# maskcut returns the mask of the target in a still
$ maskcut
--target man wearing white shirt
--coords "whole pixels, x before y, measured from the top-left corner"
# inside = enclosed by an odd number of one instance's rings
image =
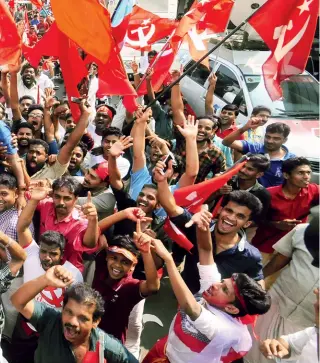
[[[18,80],[18,94],[19,98],[20,98],[26,95],[31,96],[34,98],[37,104],[43,104],[44,102],[44,93],[38,84],[35,77],[36,77],[36,69],[29,64],[28,63],[24,65],[23,65],[21,69],[20,76]]]
[[[205,209],[193,216],[193,222],[197,224],[197,239],[199,254],[200,291],[194,297],[186,285],[176,267],[172,256],[158,239],[153,242],[154,251],[165,261],[171,284],[179,305],[179,310],[171,325],[166,346],[163,347],[164,340],[160,340],[144,359],[143,363],[156,363],[160,357],[162,362],[181,363],[229,363],[243,356],[250,350],[252,342],[246,324],[241,318],[246,317],[247,322],[251,315],[266,313],[270,307],[271,300],[267,292],[263,290],[259,284],[245,274],[233,274],[231,278],[221,280],[221,276],[214,261],[211,236],[209,225],[212,215]]]
[[[66,242],[65,238],[61,233],[54,231],[46,231],[40,236],[39,245],[35,242],[29,229],[29,226],[32,220],[32,216],[27,209],[24,209],[19,218],[17,226],[18,239],[19,243],[24,249],[27,254],[27,258],[24,264],[24,283],[37,278],[44,274],[49,268],[55,265],[61,265]],[[17,362],[19,360],[27,363],[32,361],[37,344],[38,337],[35,333],[35,329],[20,315],[17,320],[16,326],[12,338],[12,352]],[[37,301],[45,303],[54,308],[62,309],[63,301],[64,289],[53,287],[47,287],[38,294],[35,298]],[[67,260],[62,266],[72,273],[75,283],[84,281],[81,273],[78,268]]]

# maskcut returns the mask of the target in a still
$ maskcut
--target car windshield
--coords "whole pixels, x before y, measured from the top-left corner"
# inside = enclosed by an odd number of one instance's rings
[[[253,107],[261,105],[267,106],[271,109],[273,117],[299,117],[304,118],[313,117],[319,117],[319,83],[309,75],[301,75],[291,76],[282,82],[281,86],[283,93],[283,98],[276,101],[271,100],[265,88],[263,77],[259,75],[246,75],[245,79]]]

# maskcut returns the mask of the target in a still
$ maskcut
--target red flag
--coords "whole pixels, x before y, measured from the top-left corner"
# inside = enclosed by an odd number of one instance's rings
[[[80,111],[77,104],[71,102],[70,97],[80,97],[80,96],[77,86],[87,74],[87,70],[84,63],[79,55],[76,45],[61,32],[57,27],[56,23],[53,23],[51,27],[33,48],[23,45],[24,54],[27,59],[33,66],[37,66],[42,56],[53,56],[59,58],[62,72],[72,114],[76,121],[80,116]]]
[[[190,251],[193,247],[193,245],[183,233],[176,227],[174,223],[171,222],[169,218],[167,218],[163,227],[165,232],[169,237],[169,238],[175,242],[181,247],[185,249],[190,252]]]
[[[177,21],[166,18],[162,18],[138,6],[134,6],[127,29],[127,34],[125,40],[125,45],[132,48],[139,50],[150,50],[152,44],[170,35],[177,26]]]
[[[159,91],[164,84],[168,77],[170,68],[180,47],[180,42],[173,43],[166,43],[164,46],[165,50],[163,52],[160,57],[156,57],[153,62],[156,63],[154,67],[150,65],[154,69],[154,73],[152,77],[152,85],[155,92]],[[144,80],[141,85],[138,91],[138,95],[142,95],[147,93],[146,80]]]
[[[187,209],[193,213],[198,212],[201,206],[209,197],[213,193],[222,187],[230,179],[239,172],[240,169],[246,164],[247,160],[236,163],[235,165],[224,173],[218,176],[211,179],[198,184],[193,185],[182,188],[175,191],[174,195],[177,205],[189,208]]]
[[[9,64],[13,65],[17,63],[20,57],[21,53],[21,38],[19,34],[13,18],[4,0],[0,0],[0,54],[0,65]]]
[[[107,62],[114,43],[112,35],[110,16],[108,10],[102,6],[95,0],[51,0],[52,10],[57,23],[58,28],[87,53],[90,54],[104,63]]]
[[[268,0],[254,15],[249,21],[250,25],[256,30],[272,52],[270,56],[263,66],[263,72],[266,88],[272,100],[276,100],[282,97],[282,90],[279,84],[290,76],[299,74],[304,71],[308,59],[315,32],[319,10],[319,4],[318,0],[289,0],[285,1],[279,0]]]
[[[32,4],[33,3],[38,9],[41,9],[43,6],[42,0],[30,0]]]

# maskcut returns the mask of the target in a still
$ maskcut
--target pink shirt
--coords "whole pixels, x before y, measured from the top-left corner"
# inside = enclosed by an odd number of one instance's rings
[[[83,265],[82,252],[94,253],[98,247],[90,248],[87,247],[82,244],[83,238],[87,228],[88,221],[80,216],[77,209],[73,209],[72,213],[60,221],[57,221],[55,211],[54,204],[51,198],[48,198],[38,203],[37,210],[40,211],[40,235],[46,231],[50,230],[59,232],[65,236],[66,244],[64,253],[63,262],[68,261],[78,268],[82,273],[84,268]]]

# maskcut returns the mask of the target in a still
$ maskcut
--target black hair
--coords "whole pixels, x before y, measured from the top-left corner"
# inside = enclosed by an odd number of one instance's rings
[[[245,304],[246,310],[241,304],[237,297],[234,302],[233,305],[239,309],[239,313],[232,316],[236,316],[255,315],[261,315],[267,313],[271,306],[271,298],[268,292],[263,289],[257,282],[245,274],[243,273],[234,273],[232,277],[238,289],[240,294],[243,298]]]
[[[250,155],[249,161],[248,162],[252,163],[252,166],[257,169],[258,169],[259,172],[264,172],[269,169],[270,165],[270,160],[266,155],[260,154],[253,154],[255,155]]]
[[[87,154],[88,150],[88,148],[86,144],[82,141],[81,141],[74,147],[80,147],[83,153],[83,158],[85,158]]]
[[[261,105],[254,107],[251,114],[253,116],[257,115],[259,113],[264,111],[269,113],[271,116],[272,111],[271,113],[270,107],[269,109],[268,107]]]
[[[24,100],[28,99],[32,101],[32,104],[35,104],[36,102],[34,98],[32,96],[28,95],[25,95],[19,98],[19,103],[20,103]]]
[[[109,243],[109,246],[115,246],[126,249],[127,250],[137,257],[137,260],[140,256],[140,251],[135,247],[133,239],[128,235],[115,235]]]
[[[29,63],[25,63],[22,67],[20,73],[22,75],[23,75],[26,69],[32,68],[36,74],[36,70],[38,70]]]
[[[33,104],[29,107],[28,112],[27,116],[28,115],[29,117],[29,114],[35,110],[39,110],[43,112],[44,114],[44,109],[42,105],[38,104]]]
[[[232,191],[231,193],[224,196],[222,204],[222,207],[225,207],[229,202],[233,202],[239,205],[247,207],[251,212],[250,220],[256,221],[260,214],[262,210],[262,204],[260,200],[250,192],[241,190],[235,190],[237,191]]]
[[[275,133],[282,134],[284,138],[287,138],[291,131],[289,126],[281,122],[276,122],[267,126],[266,131],[266,133]]]
[[[229,104],[225,105],[222,109],[222,111],[226,110],[229,111],[233,111],[235,114],[235,116],[238,116],[239,112],[239,108],[236,105],[232,104]]]
[[[102,141],[103,140],[108,136],[116,136],[120,138],[123,134],[121,130],[119,128],[110,126],[112,127],[106,128],[107,129],[103,131],[102,137]]]
[[[148,56],[157,56],[158,52],[156,50],[152,50],[148,52]]]
[[[76,179],[71,176],[62,176],[54,181],[52,185],[52,190],[54,191],[56,190],[64,187],[68,189],[70,193],[74,194],[75,197],[78,197],[82,189],[82,185]]]
[[[105,302],[100,293],[92,288],[88,285],[84,283],[76,283],[67,289],[64,295],[63,303],[63,307],[65,307],[70,299],[72,299],[78,303],[91,307],[91,306],[95,306],[95,310],[93,313],[93,322],[95,322],[104,315],[105,311],[104,306]]]
[[[6,187],[11,190],[15,190],[16,189],[18,185],[17,180],[13,175],[6,173],[1,173],[0,176],[0,186],[2,186]]]
[[[59,248],[62,254],[63,254],[65,247],[66,241],[64,236],[60,233],[56,231],[48,230],[49,231],[45,231],[40,237],[39,240],[39,244],[44,243],[47,245],[54,247],[56,247],[55,246]]]
[[[221,127],[220,126],[220,122],[221,120],[219,116],[215,115],[202,115],[198,117],[197,116],[196,120],[206,119],[212,121],[214,125],[213,128]]]
[[[304,157],[294,157],[283,161],[282,166],[282,173],[285,173],[290,174],[293,170],[299,166],[306,165],[310,167],[311,167],[309,160]]]
[[[16,133],[18,133],[21,128],[27,128],[31,130],[34,135],[35,131],[35,130],[33,125],[27,122],[21,122],[16,128]]]
[[[149,184],[144,184],[141,190],[145,189],[146,188],[150,188],[155,190],[159,190],[158,189],[157,185],[151,183]]]
[[[71,117],[73,117],[71,112],[67,113],[63,116],[66,117],[64,119],[66,120]]]
[[[49,145],[44,140],[38,139],[31,139],[29,142],[29,148],[32,145],[36,145],[41,146],[45,149],[45,153],[48,154],[49,150]]]

